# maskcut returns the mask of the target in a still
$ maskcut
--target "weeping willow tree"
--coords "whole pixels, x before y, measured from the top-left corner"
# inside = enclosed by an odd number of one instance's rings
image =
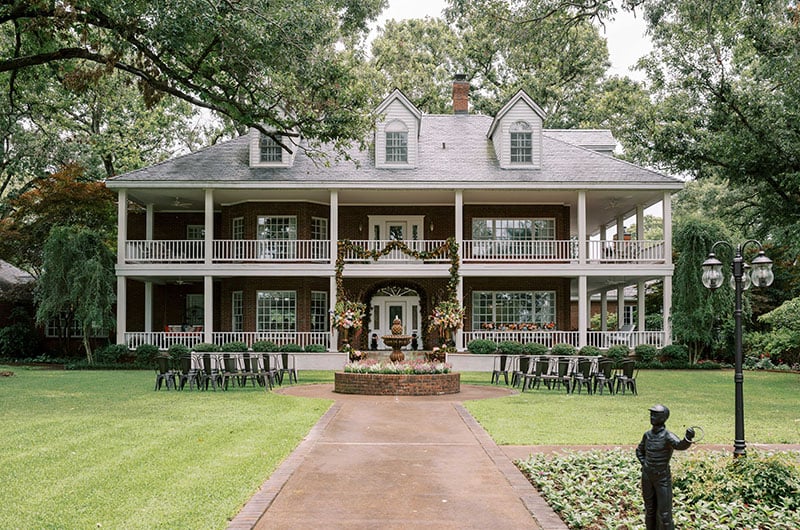
[[[51,320],[59,321],[59,335],[64,351],[75,321],[80,324],[87,361],[92,365],[94,361],[90,338],[98,330],[106,330],[114,327],[113,308],[115,294],[114,255],[104,242],[100,234],[85,228],[68,226],[57,226],[52,229],[44,246],[43,259],[43,271],[37,283],[36,294],[37,309],[36,320],[39,325],[45,325]]]
[[[674,246],[678,256],[675,265],[673,288],[673,333],[677,342],[688,346],[691,364],[697,362],[705,352],[709,352],[720,342],[728,342],[725,337],[729,335],[725,330],[732,327],[734,302],[734,294],[727,280],[719,288],[712,292],[704,287],[701,280],[702,265],[714,243],[720,240],[730,241],[730,235],[722,224],[717,221],[701,218],[697,216],[690,216],[680,222],[674,234]],[[730,263],[729,248],[720,245],[718,254],[723,263]],[[728,275],[730,270],[726,268]]]

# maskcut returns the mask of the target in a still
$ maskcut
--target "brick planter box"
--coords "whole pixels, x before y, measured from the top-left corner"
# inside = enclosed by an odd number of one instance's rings
[[[341,372],[336,372],[334,392],[348,394],[379,395],[400,395],[413,396],[451,394],[460,392],[460,373],[432,374],[372,374]]]

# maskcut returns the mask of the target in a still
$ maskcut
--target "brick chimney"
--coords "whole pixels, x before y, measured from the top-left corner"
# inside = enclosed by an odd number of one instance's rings
[[[453,114],[468,114],[469,100],[469,93],[470,85],[466,78],[466,74],[456,74],[454,77],[452,89],[453,107]]]

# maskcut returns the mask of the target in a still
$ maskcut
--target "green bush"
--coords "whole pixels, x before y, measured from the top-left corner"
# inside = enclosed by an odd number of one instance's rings
[[[221,347],[221,352],[248,352],[248,347],[246,343],[239,341],[233,341],[225,343]]]
[[[113,344],[98,349],[95,353],[94,357],[97,364],[114,364],[118,363],[130,354],[128,347],[124,344]]]
[[[17,322],[0,329],[0,357],[12,359],[21,359],[35,356],[39,347],[39,339],[36,331],[30,323],[22,322]]]
[[[800,333],[791,329],[775,329],[768,333],[749,333],[746,337],[746,346],[750,353],[759,357],[763,354],[770,357],[777,364],[795,364],[800,362]]]
[[[522,353],[522,349],[523,347],[521,343],[517,341],[502,341],[497,344],[497,349],[500,354],[507,355],[518,355]]]
[[[585,345],[580,349],[579,354],[585,356],[600,356],[602,353],[601,349],[595,346],[589,345]]]
[[[497,345],[494,341],[486,339],[476,339],[469,342],[467,346],[468,350],[472,353],[477,354],[494,354],[497,350]]]
[[[220,348],[218,345],[210,343],[198,343],[193,346],[193,351],[198,352],[219,352]]]
[[[527,343],[523,345],[522,350],[524,354],[529,355],[545,355],[549,353],[549,349],[546,345],[539,343]]]
[[[303,348],[298,344],[292,343],[288,343],[280,347],[280,353],[298,353],[303,351]]]
[[[252,352],[279,352],[280,348],[277,344],[271,341],[265,340],[261,340],[253,343],[252,348]]]
[[[637,357],[643,362],[650,362],[655,359],[658,353],[658,349],[654,346],[647,344],[639,344],[634,350]]]
[[[305,346],[304,350],[305,352],[316,353],[326,352],[328,350],[327,349],[324,345],[320,344],[310,344],[306,346]]]
[[[671,344],[661,349],[660,356],[661,362],[665,364],[676,361],[679,362],[688,363],[689,359],[689,354],[688,349],[685,345],[679,344]]]
[[[177,360],[186,355],[191,354],[191,349],[185,345],[180,343],[172,344],[168,349],[168,353],[172,359]]]
[[[606,356],[617,361],[625,359],[630,356],[630,350],[628,346],[620,344],[612,346],[607,350]]]
[[[159,356],[159,350],[157,346],[150,344],[143,344],[136,348],[136,364],[141,367],[150,368],[154,366],[156,356]]]
[[[552,350],[553,355],[563,356],[567,356],[576,355],[577,351],[576,347],[570,344],[566,343],[558,343],[553,345]]]

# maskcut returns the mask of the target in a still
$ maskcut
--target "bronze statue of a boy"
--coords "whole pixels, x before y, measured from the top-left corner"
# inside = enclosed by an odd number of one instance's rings
[[[643,497],[645,505],[645,522],[647,530],[674,530],[672,511],[672,481],[669,463],[674,450],[685,450],[691,446],[695,433],[691,427],[686,430],[684,440],[680,439],[673,433],[666,429],[665,423],[669,416],[669,410],[666,406],[658,404],[650,408],[650,421],[652,428],[645,432],[636,450],[636,454],[642,466],[642,477],[641,484]]]

